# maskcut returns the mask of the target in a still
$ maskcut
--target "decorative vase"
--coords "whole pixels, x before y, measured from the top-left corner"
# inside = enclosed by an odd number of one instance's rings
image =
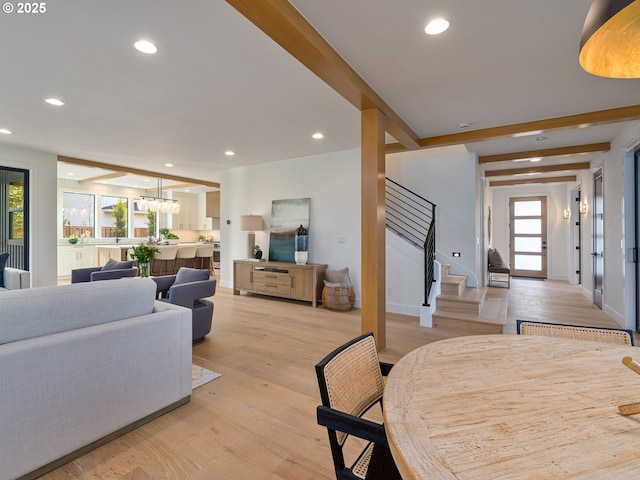
[[[139,266],[139,273],[140,277],[148,277],[149,275],[149,263],[140,263]]]
[[[257,259],[261,259],[263,255],[263,251],[261,250],[256,250],[254,254],[254,258]]]
[[[307,263],[308,259],[308,233],[306,229],[301,225],[296,231],[295,240],[295,247],[294,258],[295,262],[299,265],[303,265]]]

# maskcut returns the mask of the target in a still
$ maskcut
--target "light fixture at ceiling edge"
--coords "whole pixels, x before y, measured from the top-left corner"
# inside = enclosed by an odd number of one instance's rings
[[[585,21],[580,42],[579,62],[584,70],[595,75],[610,78],[640,78],[640,1],[634,0],[593,0]]]
[[[169,199],[164,199],[162,196],[162,180],[158,179],[158,197],[148,196],[142,196],[139,202],[137,202],[140,209],[146,212],[147,211],[164,213],[177,214],[180,212],[180,205],[177,200]]]

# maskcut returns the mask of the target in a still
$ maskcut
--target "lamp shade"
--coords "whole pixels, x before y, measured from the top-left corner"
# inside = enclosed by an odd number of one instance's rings
[[[584,70],[595,75],[612,78],[640,78],[640,1],[634,0],[593,0],[585,21],[581,38],[579,60],[580,64]]]
[[[259,230],[257,231],[263,230],[263,220],[261,216],[257,215],[245,215],[240,217],[240,229],[243,231],[250,231]]]

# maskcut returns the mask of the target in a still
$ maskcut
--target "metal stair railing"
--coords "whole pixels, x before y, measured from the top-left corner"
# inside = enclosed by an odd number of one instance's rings
[[[424,268],[425,282],[424,305],[429,306],[428,301],[432,286],[435,281],[435,270],[434,266],[436,247],[435,221],[436,215],[436,205],[430,201],[386,177],[385,188],[386,227],[409,243],[424,251]]]

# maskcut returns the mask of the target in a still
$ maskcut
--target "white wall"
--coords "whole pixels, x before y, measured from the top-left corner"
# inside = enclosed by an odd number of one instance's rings
[[[30,171],[30,191],[29,195],[30,209],[29,225],[30,245],[30,268],[33,287],[55,285],[57,281],[57,207],[56,203],[57,173],[57,156],[8,146],[0,144],[0,165],[8,167],[24,169]]]
[[[575,183],[561,183],[557,184],[524,185],[500,187],[491,187],[492,193],[492,244],[501,254],[505,261],[509,262],[510,253],[509,244],[509,198],[516,197],[543,196],[547,198],[547,275],[548,279],[570,281],[571,255],[571,221],[563,218],[563,210],[570,207],[570,191],[575,187]]]
[[[221,249],[221,286],[233,288],[233,259],[247,258],[247,232],[240,231],[240,216],[251,214],[263,216],[266,230],[256,233],[256,243],[261,246],[266,255],[268,251],[270,218],[272,200],[310,197],[309,263],[326,263],[331,270],[348,266],[357,297],[356,304],[360,302],[361,268],[361,228],[360,149],[281,161],[248,167],[241,167],[223,171],[221,177],[221,210],[220,227]],[[344,239],[344,243],[339,243],[337,239]]]
[[[468,275],[468,286],[477,286],[482,276],[478,264],[478,246],[481,240],[480,221],[480,206],[477,202],[479,187],[477,162],[475,153],[467,151],[464,145],[387,155],[386,170],[388,177],[437,205],[436,212],[436,237],[437,259],[444,263],[451,264],[451,273]],[[413,277],[403,280],[404,272],[399,272],[398,278],[388,277],[388,281],[393,284],[399,283],[401,289],[404,281],[413,282]],[[457,259],[452,256],[453,251],[462,253]]]

